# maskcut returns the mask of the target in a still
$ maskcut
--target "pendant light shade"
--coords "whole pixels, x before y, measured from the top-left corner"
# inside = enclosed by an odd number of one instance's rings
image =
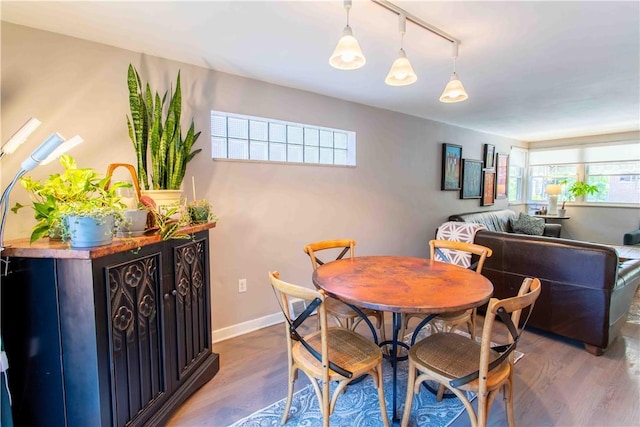
[[[407,57],[405,52],[402,46],[404,35],[406,31],[406,18],[404,15],[400,15],[399,27],[401,35],[401,46],[398,58],[394,61],[390,70],[385,79],[385,84],[392,86],[402,86],[409,85],[417,81],[417,76]]]
[[[460,102],[465,100],[469,97],[465,90],[456,73],[454,71],[440,98],[440,102],[451,103]]]
[[[417,81],[417,76],[414,71],[412,66],[407,58],[404,50],[400,49],[399,57],[394,62],[388,74],[385,79],[385,84],[392,86],[402,86],[411,84]]]
[[[464,87],[458,78],[456,71],[456,61],[458,54],[458,43],[453,41],[453,73],[441,96],[439,98],[441,102],[447,103],[451,103],[460,102],[468,99],[468,95],[465,90]]]
[[[344,30],[342,36],[329,60],[330,65],[337,69],[348,70],[356,69],[361,67],[367,62],[362,52],[358,42],[352,33],[351,27],[347,25]]]
[[[346,70],[351,70],[359,68],[365,65],[366,61],[358,42],[353,35],[352,29],[349,25],[349,12],[352,5],[352,0],[344,0],[344,8],[346,9],[347,17],[347,24],[343,31],[343,35],[336,46],[329,60],[330,65],[337,69]]]

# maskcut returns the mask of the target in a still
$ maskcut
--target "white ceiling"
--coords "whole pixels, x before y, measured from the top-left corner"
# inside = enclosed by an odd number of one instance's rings
[[[411,23],[407,23],[404,47],[418,76],[418,83],[403,87],[387,87],[383,81],[399,49],[398,16],[368,0],[354,1],[350,23],[368,61],[364,67],[353,71],[334,70],[327,61],[347,22],[342,1],[293,1],[51,2],[1,1],[2,20],[176,60],[226,72],[525,141],[533,141],[640,129],[640,2],[583,2],[391,1],[399,7],[462,41],[456,70],[470,97],[466,102],[445,105],[437,100],[452,72],[451,43]]]

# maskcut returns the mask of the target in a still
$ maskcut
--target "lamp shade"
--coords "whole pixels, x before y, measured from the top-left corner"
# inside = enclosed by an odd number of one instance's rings
[[[388,74],[385,79],[385,84],[392,86],[402,86],[411,84],[417,81],[417,76],[412,67],[405,53],[404,49],[400,49],[399,56],[394,62]]]
[[[35,118],[30,118],[11,138],[7,143],[2,146],[1,150],[3,154],[10,154],[14,152],[21,144],[25,142],[29,135],[35,131],[41,124],[39,120]]]
[[[559,184],[548,184],[545,190],[546,194],[551,195],[557,195],[561,193],[562,192],[561,185]]]
[[[440,102],[451,103],[460,102],[465,100],[469,97],[462,84],[459,80],[457,75],[454,71],[440,98]]]
[[[69,150],[83,142],[83,138],[77,135],[72,138],[64,142],[60,145],[40,163],[43,165],[45,165],[56,159]]]
[[[330,65],[338,69],[347,70],[351,70],[359,68],[366,64],[366,60],[357,41],[353,35],[350,26],[347,25],[344,30],[342,36],[329,60]]]

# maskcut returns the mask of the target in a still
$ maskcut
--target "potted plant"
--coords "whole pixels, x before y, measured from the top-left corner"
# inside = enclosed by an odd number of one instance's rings
[[[587,195],[591,195],[596,194],[600,192],[599,186],[589,184],[584,181],[575,181],[563,194],[563,199],[561,207],[558,211],[558,216],[565,216],[566,212],[565,205],[566,201],[575,200],[579,197],[583,197]],[[561,182],[562,185],[566,185],[567,181],[565,180]]]
[[[205,199],[197,200],[192,202],[187,205],[187,210],[191,224],[198,224],[205,223],[217,220],[217,218],[213,212],[213,208],[209,201]]]
[[[21,178],[21,184],[30,194],[37,222],[32,231],[30,239],[31,243],[44,236],[59,237],[66,241],[70,239],[71,246],[78,247],[96,246],[110,243],[116,226],[123,220],[122,213],[124,207],[117,193],[118,189],[130,185],[123,182],[116,182],[108,188],[109,176],[103,177],[90,168],[78,168],[75,160],[67,155],[60,156],[60,162],[64,169],[63,173],[50,175],[47,179],[41,182],[28,177]],[[78,227],[89,226],[92,230],[85,231],[90,235],[85,235],[83,231],[78,231]],[[23,205],[17,204],[11,209],[16,213]]]
[[[159,206],[181,199],[181,186],[186,170],[186,165],[201,149],[191,151],[201,132],[196,132],[193,118],[184,138],[181,129],[181,96],[180,71],[178,74],[175,89],[170,95],[165,113],[165,102],[167,98],[167,91],[161,98],[157,90],[153,95],[149,84],[143,89],[140,77],[136,69],[130,64],[128,70],[128,85],[131,116],[127,116],[129,135],[136,153],[138,182],[142,193],[151,196]],[[164,197],[158,194],[157,190],[174,190],[166,203]],[[149,168],[148,157],[152,161]]]

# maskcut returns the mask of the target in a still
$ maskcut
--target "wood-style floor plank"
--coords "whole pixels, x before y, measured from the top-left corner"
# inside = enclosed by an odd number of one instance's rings
[[[526,355],[516,366],[514,393],[516,420],[517,426],[607,426],[616,427],[640,425],[640,325],[628,323],[622,328],[622,335],[603,356],[597,357],[586,352],[581,344],[552,335],[532,330],[526,332],[518,348]],[[226,426],[284,397],[287,381],[284,326],[280,324],[214,344],[214,351],[220,354],[221,368],[215,378],[206,384],[180,407],[166,425],[173,427],[204,426]],[[489,426],[495,427],[507,425],[502,399],[496,399],[490,413]],[[470,426],[468,416],[464,413],[454,422],[453,427]],[[301,373],[296,384],[296,392],[309,382]],[[309,319],[309,328],[315,328],[316,319]],[[388,337],[391,328],[387,325]],[[483,319],[479,317],[480,328]]]

